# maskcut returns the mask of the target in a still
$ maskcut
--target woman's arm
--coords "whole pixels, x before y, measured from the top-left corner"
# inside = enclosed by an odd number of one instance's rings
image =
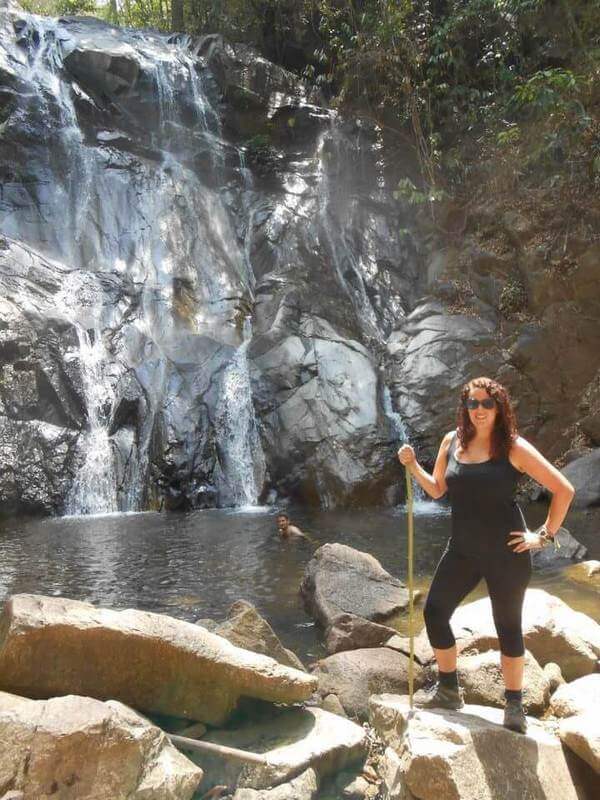
[[[450,431],[444,438],[440,446],[432,474],[430,475],[418,462],[413,448],[409,445],[403,445],[398,451],[398,458],[401,464],[406,466],[419,484],[432,498],[436,499],[440,498],[446,493],[447,489],[445,478],[445,474],[447,463],[447,456],[448,450],[454,431]]]
[[[548,533],[553,536],[560,527],[566,516],[575,493],[574,487],[530,442],[519,436],[513,445],[510,452],[510,461],[518,469],[531,477],[551,492],[552,496],[545,525]]]

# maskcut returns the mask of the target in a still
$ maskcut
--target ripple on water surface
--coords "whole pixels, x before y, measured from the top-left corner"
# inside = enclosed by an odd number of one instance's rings
[[[294,521],[315,540],[315,545],[304,541],[281,542],[275,525],[275,510],[254,508],[246,510],[200,511],[186,514],[148,513],[37,520],[4,519],[0,524],[0,599],[21,591],[69,597],[116,608],[132,607],[165,613],[191,621],[205,617],[221,619],[235,600],[244,599],[252,603],[267,617],[286,645],[308,661],[323,654],[318,632],[304,611],[298,593],[303,570],[315,547],[326,542],[340,542],[374,554],[391,573],[402,578],[406,576],[406,527],[403,509],[381,511],[313,512],[301,510],[290,513]],[[425,591],[449,533],[450,516],[437,510],[433,514],[422,508],[415,518],[416,559],[415,570],[417,587]],[[558,595],[574,607],[600,620],[599,593],[571,581],[559,570],[535,572],[532,583]],[[566,527],[589,548],[589,558],[600,558],[600,510],[571,514]],[[530,527],[545,518],[545,507],[533,505],[525,511]],[[485,594],[482,584],[469,599]]]

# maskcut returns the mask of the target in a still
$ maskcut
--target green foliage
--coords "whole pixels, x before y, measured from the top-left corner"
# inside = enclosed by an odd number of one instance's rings
[[[432,188],[427,192],[422,191],[416,187],[414,183],[409,178],[405,178],[400,180],[394,193],[394,198],[398,200],[404,200],[410,205],[416,206],[442,201],[445,196],[443,190]]]
[[[48,16],[89,15],[96,14],[98,11],[95,0],[22,0],[21,4],[25,10],[31,13]]]
[[[371,116],[411,137],[422,171],[422,186],[399,185],[397,196],[417,206],[437,197],[441,190],[453,191],[496,155],[508,171],[514,162],[514,175],[556,174],[556,164],[568,163],[570,175],[597,183],[600,172],[599,94],[600,74],[600,0],[182,0],[182,18],[172,0],[112,0],[95,7],[94,0],[24,0],[28,9],[49,14],[96,13],[123,25],[171,30],[174,17],[191,34],[219,32],[231,40],[250,42],[268,57],[319,85],[332,104]],[[257,156],[268,151],[250,147]]]

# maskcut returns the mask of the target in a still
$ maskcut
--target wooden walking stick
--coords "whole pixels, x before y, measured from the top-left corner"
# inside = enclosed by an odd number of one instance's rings
[[[408,670],[409,704],[411,710],[413,707],[414,677],[414,582],[413,572],[414,552],[413,500],[413,492],[412,479],[408,466],[405,466],[406,490],[406,504],[408,535],[408,579],[409,601],[409,661]]]

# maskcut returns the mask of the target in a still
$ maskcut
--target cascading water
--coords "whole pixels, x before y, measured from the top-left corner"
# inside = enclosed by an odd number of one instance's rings
[[[359,362],[379,361],[399,305],[389,302],[405,289],[403,254],[375,189],[372,142],[364,128],[307,102],[308,88],[247,51],[212,37],[196,41],[147,31],[121,30],[90,18],[43,19],[17,11],[1,20],[0,69],[14,78],[16,103],[2,123],[1,152],[16,161],[2,202],[9,212],[0,219],[0,233],[53,264],[41,292],[53,297],[64,275],[85,276],[96,292],[94,316],[75,305],[60,313],[74,328],[53,330],[52,298],[34,328],[43,348],[58,339],[58,346],[46,360],[56,394],[34,408],[51,435],[65,441],[61,486],[49,474],[46,508],[58,509],[74,466],[82,467],[66,503],[72,513],[139,510],[150,507],[184,508],[254,503],[261,491],[265,469],[254,416],[248,368],[249,320],[241,344],[236,328],[240,313],[253,313],[261,386],[259,409],[267,443],[280,422],[278,408],[293,414],[296,402],[323,379],[328,390],[314,402],[315,424],[306,428],[306,454],[337,475],[336,485],[351,490],[351,483],[370,479],[362,464],[386,430],[376,409],[376,389],[355,406],[345,387],[361,383]],[[297,396],[270,379],[279,366],[264,358],[264,346],[281,347],[299,362],[289,375],[307,387]],[[352,466],[312,442],[328,428],[346,443]],[[262,383],[279,396],[271,409],[263,403]],[[356,446],[348,428],[369,431],[363,447]],[[313,303],[321,275],[327,290]],[[347,355],[339,369],[328,362],[340,354]],[[288,486],[302,479],[302,464]],[[76,437],[81,449],[73,460]]]
[[[335,268],[339,282],[350,298],[356,310],[358,317],[362,320],[366,334],[379,339],[380,335],[377,317],[367,293],[362,269],[356,258],[356,248],[349,238],[353,234],[351,214],[344,220],[344,215],[347,211],[348,198],[345,194],[346,177],[340,170],[339,152],[350,146],[341,129],[336,116],[332,113],[329,127],[321,136],[318,144],[317,153],[319,168],[319,199],[320,235],[324,249]]]
[[[221,400],[217,413],[217,424],[227,491],[231,504],[237,506],[249,506],[256,505],[265,475],[265,460],[261,445],[253,404],[247,353],[252,334],[251,320],[246,316],[243,326],[243,340],[223,375]]]
[[[78,457],[79,469],[66,503],[66,512],[71,515],[113,513],[118,511],[113,450],[108,432],[108,424],[114,401],[114,390],[108,372],[109,363],[101,331],[101,305],[102,293],[94,276],[88,273],[71,272],[65,277],[62,290],[56,297],[56,311],[75,327],[79,344],[77,358],[87,412],[87,428],[80,436],[78,444]]]
[[[69,273],[58,299],[59,313],[75,327],[80,350],[71,357],[79,366],[87,426],[79,438],[77,474],[65,506],[69,514],[95,514],[144,508],[154,423],[173,381],[169,365],[171,351],[178,351],[191,335],[223,336],[229,344],[236,305],[251,298],[254,280],[247,250],[251,222],[244,242],[238,243],[231,212],[222,200],[220,183],[226,148],[217,111],[208,97],[198,60],[188,51],[189,41],[170,42],[162,35],[132,33],[126,45],[155,90],[157,126],[148,130],[148,145],[161,155],[159,162],[130,174],[107,171],[106,151],[90,145],[80,128],[74,97],[85,94],[70,77],[64,61],[73,48],[70,30],[59,21],[24,14],[18,40],[27,61],[26,74],[35,103],[29,109],[56,142],[67,168],[56,181],[50,164],[48,205],[56,219],[50,221],[47,255],[75,272]],[[225,462],[234,475],[224,477],[233,488],[233,504],[255,503],[258,490],[249,476],[264,474],[264,461],[257,438],[247,371],[247,336],[226,373],[227,400]],[[119,400],[115,390],[127,364],[132,365],[144,395],[142,418],[113,434],[110,429]],[[120,274],[123,282],[133,281],[130,298],[104,297],[102,280],[93,285],[95,315],[77,305],[81,299],[78,282],[85,273],[89,290],[95,273]],[[172,317],[177,283],[190,287],[193,301],[181,332]],[[3,233],[38,244],[38,230],[12,229],[8,219]],[[246,460],[257,452],[258,466],[236,463],[240,452]],[[103,326],[112,331],[109,353],[102,338]],[[190,156],[200,157],[203,169],[190,169]],[[102,131],[98,139],[110,148],[111,134]],[[115,359],[115,347],[122,349],[122,357]],[[132,320],[131,308],[141,309]],[[66,211],[60,220],[58,207]]]

